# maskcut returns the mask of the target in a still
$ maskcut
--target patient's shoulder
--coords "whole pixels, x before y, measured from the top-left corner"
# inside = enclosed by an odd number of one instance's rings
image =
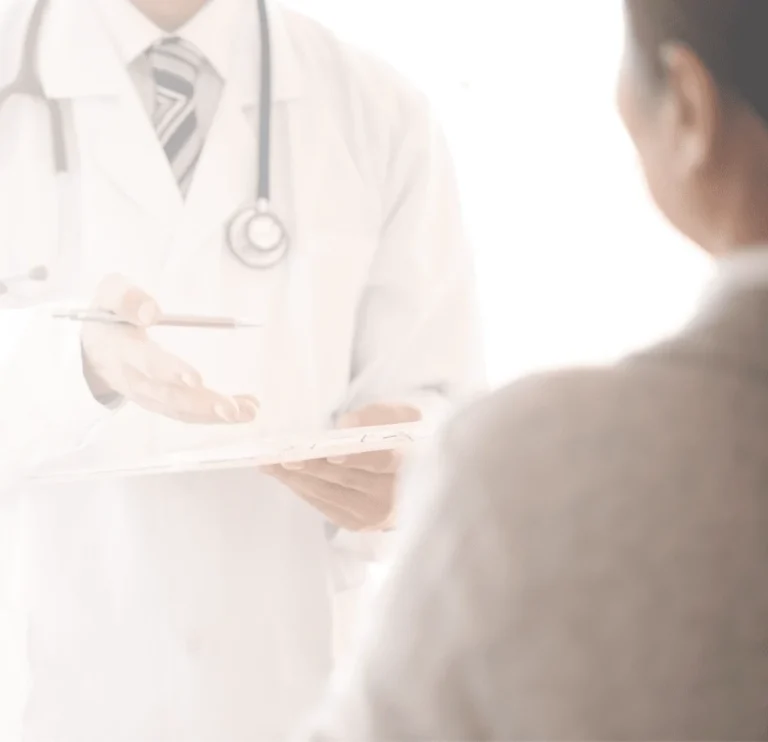
[[[512,439],[520,444],[533,442],[544,435],[553,440],[593,426],[600,419],[615,414],[631,400],[633,388],[638,382],[620,366],[567,369],[531,375],[498,390],[473,403],[458,414],[446,430],[445,441],[448,446],[476,450],[491,450],[497,447],[506,448]]]
[[[649,443],[658,438],[664,423],[664,406],[669,394],[669,381],[635,365],[618,364],[610,366],[561,370],[534,375],[520,380],[477,401],[459,413],[444,430],[441,448],[441,466],[467,489],[471,488],[479,499],[503,503],[515,492],[515,508],[520,507],[519,495],[535,492],[540,501],[538,508],[569,500],[576,493],[598,495],[620,471],[632,472]]]
[[[443,431],[431,472],[438,472],[436,488],[425,487],[428,496],[423,510],[442,515],[436,520],[455,542],[479,530],[484,533],[483,553],[503,554],[510,544],[523,544],[545,521],[556,538],[562,525],[571,522],[570,512],[574,501],[600,503],[605,496],[613,496],[617,471],[635,464],[637,435],[624,427],[627,402],[647,380],[621,365],[555,371],[527,377],[474,402],[456,415]],[[631,412],[639,420],[643,415]],[[649,426],[646,434],[654,435]]]

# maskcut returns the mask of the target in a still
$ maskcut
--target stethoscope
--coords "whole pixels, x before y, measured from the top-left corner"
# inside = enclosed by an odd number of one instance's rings
[[[268,269],[280,262],[289,250],[289,237],[284,225],[272,210],[270,200],[270,168],[272,56],[270,34],[265,0],[257,0],[261,43],[258,151],[258,180],[256,198],[236,211],[226,226],[226,242],[232,254],[246,267],[254,269]],[[45,94],[39,70],[39,55],[41,31],[45,14],[50,4],[50,0],[38,0],[31,15],[24,43],[21,63],[17,74],[10,84],[0,90],[0,110],[13,95],[24,95],[40,99],[47,106],[51,129],[53,163],[56,174],[69,173],[69,159],[67,154],[61,101],[49,99]]]

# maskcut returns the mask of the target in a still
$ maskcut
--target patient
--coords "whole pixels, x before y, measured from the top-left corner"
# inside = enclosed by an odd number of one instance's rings
[[[421,508],[403,534],[401,552],[361,652],[312,725],[308,738],[354,742],[426,740],[758,740],[768,736],[768,0],[626,0],[628,35],[619,93],[620,111],[638,150],[654,200],[674,225],[720,261],[719,277],[693,322],[678,335],[611,368],[561,372],[531,378],[507,388],[464,412],[444,433],[432,474],[413,486]]]

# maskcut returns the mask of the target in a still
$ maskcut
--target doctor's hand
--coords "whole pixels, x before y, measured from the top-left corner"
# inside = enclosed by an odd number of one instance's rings
[[[395,524],[396,478],[401,462],[401,451],[386,451],[354,455],[338,459],[318,460],[265,468],[265,472],[287,485],[292,491],[321,512],[338,527],[353,531],[378,531],[392,529]],[[421,411],[409,406],[376,404],[342,417],[340,427],[372,426],[420,421]]]
[[[114,313],[127,324],[84,323],[81,336],[84,372],[93,393],[99,399],[114,397],[132,402],[149,411],[184,422],[195,423],[239,423],[253,421],[258,411],[258,401],[250,396],[231,397],[217,393],[205,386],[199,373],[186,362],[166,351],[149,337],[148,329],[159,320],[161,313],[157,303],[148,295],[119,276],[111,276],[104,279],[98,288],[94,308]]]

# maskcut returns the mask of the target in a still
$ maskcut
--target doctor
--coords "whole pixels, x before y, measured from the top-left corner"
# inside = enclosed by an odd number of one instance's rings
[[[438,416],[476,383],[470,268],[449,157],[424,100],[385,66],[342,44],[318,24],[270,3],[268,59],[256,0],[51,0],[41,25],[36,63],[43,94],[9,98],[0,115],[0,274],[46,265],[52,277],[30,301],[86,301],[124,316],[132,328],[68,328],[38,322],[11,363],[16,373],[2,380],[2,396],[22,398],[12,380],[38,391],[31,413],[5,420],[1,443],[13,442],[18,424],[58,429],[72,446],[84,440],[92,450],[134,452],[235,437]],[[330,670],[334,591],[358,587],[381,531],[393,524],[393,482],[399,462],[386,455],[267,472],[240,471],[21,489],[20,556],[31,684],[24,716],[25,739],[64,742],[168,742],[280,740],[316,699]],[[232,218],[252,206],[268,155],[269,207],[289,238],[277,261],[249,268],[232,247]],[[17,72],[36,3],[8,0],[0,14],[0,74],[8,84]],[[152,329],[159,308],[263,318],[265,329],[230,332]],[[272,134],[267,152],[259,145],[265,88]],[[61,122],[64,143],[51,134]]]

